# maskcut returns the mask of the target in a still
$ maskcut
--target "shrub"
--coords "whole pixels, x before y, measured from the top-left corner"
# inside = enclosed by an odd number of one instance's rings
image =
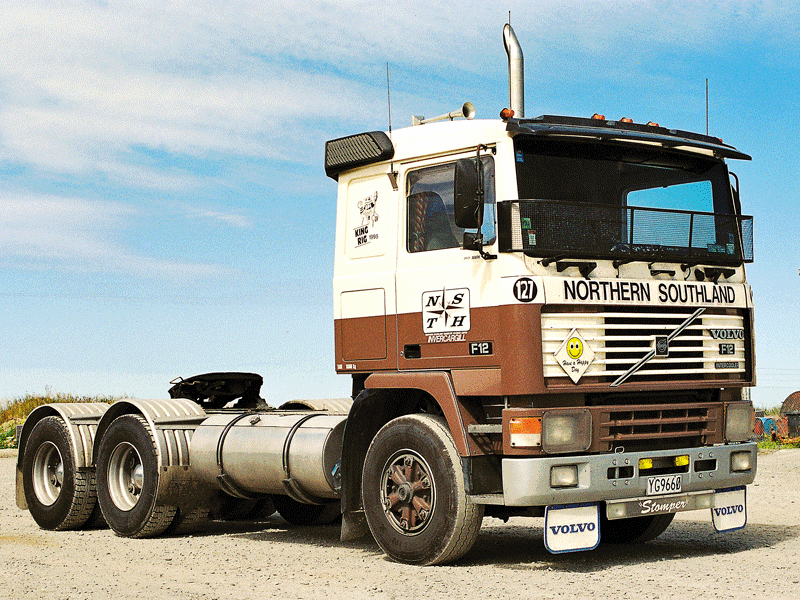
[[[46,404],[66,402],[99,402],[112,403],[119,398],[108,396],[98,396],[94,397],[84,396],[76,396],[71,394],[53,393],[47,389],[45,395],[38,395],[30,394],[7,401],[0,411],[0,449],[16,447],[15,429],[17,425],[21,425],[30,412],[39,406]]]

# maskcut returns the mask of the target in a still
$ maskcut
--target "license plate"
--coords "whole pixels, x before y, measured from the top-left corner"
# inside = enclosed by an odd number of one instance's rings
[[[663,476],[648,477],[647,482],[647,489],[646,493],[648,496],[657,495],[679,493],[682,491],[682,479],[681,475],[667,475]]]

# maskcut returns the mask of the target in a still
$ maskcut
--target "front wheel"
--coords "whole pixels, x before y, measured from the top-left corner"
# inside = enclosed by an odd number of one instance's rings
[[[142,538],[160,535],[171,525],[176,515],[177,507],[168,505],[157,505],[156,500],[159,476],[156,446],[147,423],[140,415],[122,415],[113,421],[104,434],[99,446],[96,475],[98,500],[104,517],[110,528],[118,535],[125,537]]]
[[[94,474],[88,471],[78,471],[75,467],[75,459],[72,453],[69,432],[63,420],[55,416],[49,416],[38,422],[32,430],[24,450],[23,463],[23,489],[29,510],[36,523],[43,529],[54,530],[79,529],[88,523],[96,506],[96,496]]]
[[[601,522],[601,542],[611,544],[635,544],[648,542],[656,538],[664,532],[671,523],[675,515],[674,513],[620,519],[616,520],[607,520],[604,515]]]
[[[363,469],[362,498],[366,519],[375,540],[391,559],[408,564],[429,565],[455,561],[469,551],[477,538],[485,507],[471,503],[467,497],[461,461],[445,420],[424,413],[399,417],[389,422],[376,434],[367,452]]]

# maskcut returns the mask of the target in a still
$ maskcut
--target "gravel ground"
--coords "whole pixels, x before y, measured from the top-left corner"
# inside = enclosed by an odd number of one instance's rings
[[[337,525],[315,528],[291,527],[277,516],[260,523],[211,523],[201,534],[136,541],[117,537],[106,529],[77,532],[51,532],[40,530],[27,512],[17,509],[14,500],[14,457],[0,456],[0,598],[53,599],[220,599],[273,598],[370,600],[423,598],[586,598],[645,599],[721,598],[798,599],[800,591],[800,449],[759,455],[759,474],[748,490],[748,524],[745,530],[717,535],[706,510],[679,514],[669,529],[656,541],[635,547],[603,547],[590,552],[550,555],[543,547],[543,519],[513,518],[507,523],[486,518],[473,550],[456,565],[440,567],[412,567],[387,561],[371,538],[340,544]]]

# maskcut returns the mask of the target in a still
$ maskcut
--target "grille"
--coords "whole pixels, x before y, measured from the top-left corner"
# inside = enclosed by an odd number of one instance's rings
[[[601,307],[595,312],[571,312],[567,307],[547,306],[542,315],[542,335],[544,376],[548,385],[572,383],[554,356],[574,327],[594,353],[594,358],[578,384],[610,384],[624,374],[654,348],[656,337],[669,335],[691,316],[693,309]],[[748,330],[745,326],[745,311],[741,309],[708,309],[669,343],[668,356],[653,358],[626,380],[630,382],[701,381],[707,380],[738,381],[745,379],[748,372],[747,340]],[[740,332],[743,339],[726,337],[729,332]],[[590,311],[591,307],[581,307],[581,310]]]
[[[719,405],[703,404],[687,404],[643,407],[612,407],[600,413],[599,441],[615,445],[644,440],[670,438],[691,445],[704,442],[706,438],[716,434],[721,417]]]

